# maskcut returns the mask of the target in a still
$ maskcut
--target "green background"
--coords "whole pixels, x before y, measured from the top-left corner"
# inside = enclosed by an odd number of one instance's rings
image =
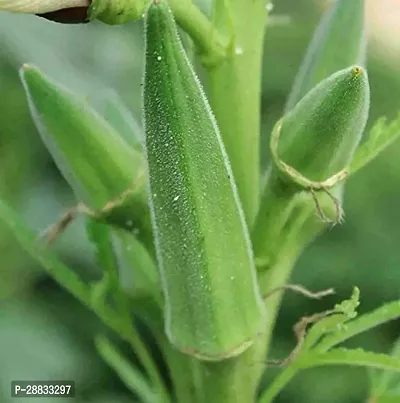
[[[92,99],[116,90],[140,122],[141,88],[143,57],[142,22],[113,27],[98,23],[75,26],[58,25],[36,17],[0,13],[0,197],[7,200],[23,217],[29,227],[39,232],[57,220],[62,213],[76,202],[71,191],[59,173],[42,143],[30,117],[26,100],[18,75],[18,69],[25,62],[33,63],[61,83],[85,97]],[[0,402],[10,403],[10,381],[29,379],[71,379],[77,382],[78,397],[70,402],[123,403],[136,400],[97,355],[93,345],[93,335],[103,327],[94,316],[61,289],[35,264],[28,258],[7,231],[0,226]],[[365,312],[400,296],[400,144],[399,140],[366,168],[349,180],[345,196],[346,223],[327,232],[305,251],[297,264],[292,280],[313,290],[334,287],[338,294],[319,302],[306,300],[296,295],[286,295],[276,328],[272,358],[282,358],[293,348],[295,341],[291,326],[302,316],[330,308],[332,304],[349,296],[354,284],[362,290],[360,312]],[[270,26],[266,33],[262,100],[263,132],[262,136],[263,164],[267,163],[267,139],[272,126],[279,116],[305,49],[319,18],[319,12],[312,0],[279,0],[272,15],[289,16],[289,23]],[[369,379],[365,370],[340,367],[308,370],[300,374],[280,396],[276,402],[333,403],[366,402]],[[400,76],[394,63],[376,54],[377,45],[369,47],[368,60],[372,98],[369,126],[382,114],[392,118],[400,111]],[[89,279],[98,278],[99,271],[94,262],[93,250],[87,238],[83,220],[78,219],[54,246],[65,262]],[[351,340],[348,346],[360,346],[373,351],[387,352],[400,333],[400,322],[393,322]],[[272,368],[266,373],[265,382],[279,370]]]

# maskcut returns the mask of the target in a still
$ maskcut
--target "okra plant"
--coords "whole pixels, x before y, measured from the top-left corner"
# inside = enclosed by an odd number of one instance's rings
[[[271,357],[270,344],[284,290],[292,290],[314,299],[332,293],[332,289],[314,293],[289,282],[292,270],[303,249],[334,224],[344,224],[343,194],[347,180],[393,142],[400,133],[400,118],[391,122],[381,119],[365,134],[370,102],[365,37],[363,0],[335,0],[318,25],[296,77],[281,117],[270,134],[260,130],[260,100],[264,33],[272,3],[268,0],[211,0],[208,16],[192,0],[0,0],[0,9],[37,14],[58,22],[86,22],[98,19],[108,24],[121,24],[135,20],[144,20],[145,58],[143,85],[143,132],[127,118],[126,107],[111,99],[101,114],[87,102],[57,84],[31,64],[22,66],[19,74],[35,124],[54,161],[74,191],[78,203],[42,237],[31,233],[9,206],[0,201],[0,217],[23,246],[55,280],[90,309],[132,348],[141,367],[132,364],[105,335],[95,335],[94,341],[101,357],[110,365],[142,403],[217,403],[272,402],[301,369],[331,365],[371,366],[371,402],[400,401],[398,384],[400,367],[398,348],[390,355],[339,346],[347,339],[400,316],[400,299],[358,317],[359,291],[356,287],[350,297],[327,311],[300,318],[294,327],[297,343],[288,357]],[[85,282],[52,252],[51,246],[77,214],[83,215],[103,273],[101,281]],[[147,328],[157,342],[169,373],[165,377],[137,326],[138,322]],[[121,259],[129,265],[135,276],[134,291],[126,292],[118,278]],[[262,375],[272,366],[280,366],[278,374],[269,384],[261,383]],[[260,170],[260,155],[270,156],[267,170]],[[260,137],[269,137],[269,150],[260,148]]]

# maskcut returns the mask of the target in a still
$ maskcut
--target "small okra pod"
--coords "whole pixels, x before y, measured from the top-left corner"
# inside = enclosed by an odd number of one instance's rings
[[[294,179],[301,179],[297,174],[302,176],[313,182],[323,182],[336,175],[348,167],[355,151],[360,141],[367,121],[369,108],[369,88],[367,72],[363,67],[353,66],[346,69],[339,71],[323,81],[308,93],[278,124],[272,137],[273,153],[275,161],[279,160],[298,172],[294,175],[288,174]]]
[[[96,214],[97,218],[129,230],[138,229],[140,240],[152,244],[152,235],[144,176],[144,158],[142,153],[129,146],[114,128],[87,103],[66,89],[58,85],[33,66],[25,65],[19,72],[23,83],[32,115],[43,141],[61,172],[72,188],[78,200],[96,212],[103,211],[103,214]],[[107,209],[112,204],[117,207]]]

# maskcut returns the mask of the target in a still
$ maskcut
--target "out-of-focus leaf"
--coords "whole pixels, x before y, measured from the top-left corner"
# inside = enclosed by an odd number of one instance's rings
[[[141,372],[141,371],[134,367],[112,343],[104,336],[98,336],[95,340],[96,347],[100,355],[104,360],[118,375],[123,382],[132,392],[140,397],[143,403],[161,403],[161,401]]]
[[[101,369],[90,354],[76,344],[74,337],[67,329],[58,322],[45,310],[40,309],[31,298],[21,302],[11,301],[3,301],[0,305],[0,393],[2,403],[11,403],[16,400],[10,397],[10,385],[12,380],[52,380],[56,379],[75,380],[77,389],[80,389],[99,376]],[[59,398],[50,398],[45,400],[52,403],[59,403]],[[37,402],[37,398],[29,398],[23,399],[30,403]]]
[[[76,274],[61,263],[53,253],[29,231],[17,216],[13,210],[0,200],[0,219],[11,231],[21,245],[26,251],[32,257],[45,268],[50,275],[63,287],[64,287],[79,300],[87,305],[90,305],[88,288],[86,284],[82,282]]]

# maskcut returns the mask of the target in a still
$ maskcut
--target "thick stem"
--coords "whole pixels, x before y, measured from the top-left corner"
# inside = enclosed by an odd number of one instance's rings
[[[201,361],[179,352],[167,342],[162,344],[163,349],[171,374],[172,381],[175,387],[174,394],[177,403],[215,403],[232,403],[255,402],[256,395],[260,379],[265,367],[265,342],[264,325],[252,346],[240,356],[218,362],[211,362]]]
[[[262,394],[258,402],[259,403],[273,403],[274,399],[282,389],[283,386],[290,382],[291,379],[295,376],[298,369],[292,366],[287,369],[283,370],[283,372],[277,376],[272,383],[265,393]]]
[[[265,368],[265,364],[264,360],[265,354],[265,323],[256,338],[253,345],[244,353],[240,356],[216,363],[202,363],[200,368],[203,396],[202,403],[216,402],[221,403],[232,403],[255,402],[258,387],[261,376]]]
[[[285,225],[296,207],[302,199],[302,194],[297,192],[296,189],[281,180],[273,170],[270,174],[261,199],[260,206],[255,224],[251,232],[252,243],[258,271],[268,270],[273,263],[279,253],[285,239],[282,239],[282,232]]]
[[[283,231],[280,238],[282,242],[279,247],[279,249],[275,263],[270,267],[268,271],[259,273],[259,284],[264,296],[270,291],[286,284],[291,276],[295,263],[306,245],[321,231],[322,224],[314,220],[313,213],[313,205],[310,203],[305,203],[301,206],[297,206],[292,213],[293,217],[288,220],[287,226]],[[265,301],[268,314],[268,322],[266,328],[266,351],[269,351],[273,331],[275,323],[281,304],[283,293],[276,293],[266,299]]]
[[[211,63],[217,63],[225,57],[227,52],[228,41],[219,33],[204,14],[190,1],[174,0],[170,0],[169,4],[172,10],[177,23],[188,33],[203,57]]]
[[[216,66],[207,66],[208,95],[213,111],[216,116],[231,164],[248,225],[251,226],[258,209],[259,191],[259,143],[260,121],[261,69],[264,31],[266,19],[265,0],[229,0],[222,2],[215,2],[215,10],[213,17],[217,30],[233,41],[229,54],[224,61]]]

